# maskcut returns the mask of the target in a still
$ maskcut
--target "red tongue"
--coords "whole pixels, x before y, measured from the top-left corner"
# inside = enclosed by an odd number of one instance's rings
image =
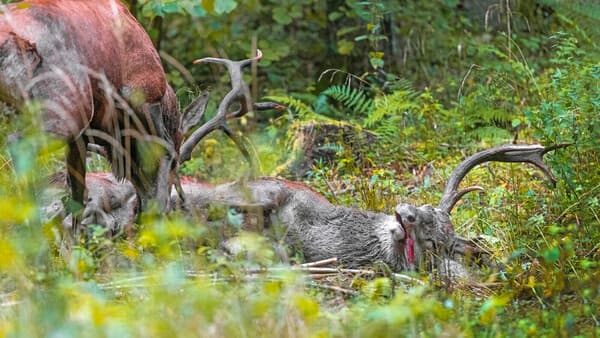
[[[412,264],[414,263],[414,240],[407,234],[406,244],[407,244],[405,248],[405,253],[409,263]]]

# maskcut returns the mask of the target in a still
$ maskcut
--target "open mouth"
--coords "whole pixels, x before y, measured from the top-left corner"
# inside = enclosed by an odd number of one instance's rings
[[[407,260],[410,264],[414,264],[415,259],[414,252],[414,240],[411,236],[411,233],[407,228],[402,221],[402,217],[400,215],[396,214],[396,218],[399,223],[403,229],[405,235],[403,241],[402,239],[404,246],[404,253]]]

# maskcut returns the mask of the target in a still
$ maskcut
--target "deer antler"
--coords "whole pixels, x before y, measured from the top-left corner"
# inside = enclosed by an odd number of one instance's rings
[[[227,119],[238,118],[248,113],[250,108],[255,110],[278,109],[284,109],[283,106],[270,102],[256,103],[252,104],[249,89],[243,78],[242,72],[242,68],[261,59],[263,54],[258,49],[256,57],[239,61],[233,61],[225,59],[209,57],[195,60],[193,64],[206,63],[213,63],[225,65],[229,71],[232,89],[227,93],[219,105],[217,113],[214,117],[191,134],[185,141],[180,150],[180,163],[184,162],[190,159],[193,148],[209,133],[217,129],[221,129],[236,145],[240,150],[244,156],[250,163],[253,173],[256,166],[256,159],[250,155],[246,141],[233,133],[227,124]],[[236,111],[232,113],[228,113],[230,106],[236,102],[240,104],[240,108]]]
[[[571,144],[560,144],[548,147],[540,145],[519,145],[509,144],[496,147],[479,152],[469,157],[461,162],[451,175],[447,183],[442,197],[439,203],[438,208],[449,214],[456,203],[468,192],[484,189],[478,186],[469,187],[460,191],[458,189],[460,183],[471,169],[480,164],[491,161],[506,162],[523,162],[530,163],[542,171],[547,178],[555,185],[556,181],[550,170],[543,161],[543,156],[547,153],[553,150],[569,146]]]

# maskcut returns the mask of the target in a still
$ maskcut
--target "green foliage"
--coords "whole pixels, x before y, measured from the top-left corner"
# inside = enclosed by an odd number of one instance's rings
[[[313,107],[302,101],[293,97],[289,96],[267,96],[265,99],[280,103],[286,106],[289,110],[293,112],[296,117],[302,120],[321,119],[325,119],[315,112]]]
[[[594,2],[526,1],[493,1],[477,16],[468,1],[441,0],[429,1],[161,1],[135,1],[138,17],[158,37],[157,17],[163,19],[162,47],[185,66],[198,57],[217,55],[239,58],[249,56],[253,35],[265,55],[258,70],[259,94],[289,107],[282,116],[262,114],[244,120],[234,129],[252,140],[264,174],[272,172],[288,158],[286,133],[294,126],[308,120],[343,121],[375,133],[378,140],[363,151],[349,150],[332,141],[319,146],[338,154],[334,163],[317,162],[304,181],[335,203],[391,213],[396,203],[436,204],[448,176],[463,157],[489,146],[513,141],[545,144],[572,143],[571,147],[545,155],[559,183],[553,188],[536,171],[522,164],[490,164],[471,171],[463,186],[482,185],[486,193],[466,195],[451,216],[460,235],[484,237],[502,271],[484,272],[481,279],[446,289],[424,272],[411,274],[429,284],[416,287],[400,282],[383,267],[374,267],[375,277],[339,273],[316,281],[280,263],[280,244],[254,233],[241,233],[220,221],[227,211],[215,207],[207,221],[191,221],[177,214],[161,215],[149,213],[139,221],[135,238],[107,241],[97,228],[90,244],[64,248],[62,223],[41,219],[40,206],[45,204],[46,176],[63,169],[64,144],[40,132],[39,106],[33,104],[17,115],[5,109],[0,114],[0,336],[380,336],[599,336],[600,278],[600,197],[600,78],[597,43],[598,7]],[[203,141],[181,172],[212,182],[244,178],[247,165],[230,141],[216,133]],[[189,69],[202,87],[218,87],[229,80],[221,68],[195,66]],[[198,89],[167,63],[168,79],[175,84],[181,102]],[[316,81],[326,68],[349,75],[342,84]],[[90,168],[108,170],[107,164],[96,157],[87,164]],[[228,239],[233,252],[226,254],[221,248]],[[223,89],[212,89],[212,97],[222,97]],[[490,20],[484,28],[486,10]],[[8,137],[18,130],[20,137]]]
[[[327,96],[339,102],[343,105],[344,109],[350,110],[356,114],[351,114],[359,116],[369,112],[372,108],[373,102],[365,93],[365,92],[359,89],[350,87],[349,85],[333,85],[322,92],[322,94]]]
[[[136,5],[141,7],[141,12],[143,16],[152,19],[165,16],[169,14],[184,14],[189,15],[192,17],[204,17],[209,13],[219,15],[230,13],[237,7],[237,2],[234,0],[221,0],[217,1],[211,0],[198,1],[188,0],[180,1],[182,0],[138,0]]]

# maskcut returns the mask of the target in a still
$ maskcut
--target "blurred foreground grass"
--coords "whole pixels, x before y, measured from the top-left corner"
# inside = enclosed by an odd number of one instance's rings
[[[177,215],[145,218],[139,226],[139,234],[132,242],[122,239],[111,242],[100,238],[88,248],[74,247],[68,255],[60,250],[61,225],[41,222],[38,207],[45,177],[58,167],[64,151],[58,142],[36,132],[26,132],[15,142],[5,143],[0,174],[0,232],[0,335],[24,337],[46,336],[57,337],[131,337],[194,336],[227,337],[317,337],[479,336],[552,336],[556,334],[590,336],[599,333],[596,318],[598,311],[597,271],[575,267],[580,283],[559,287],[552,283],[569,280],[566,276],[555,276],[562,271],[552,260],[536,260],[515,264],[508,259],[507,277],[496,280],[500,284],[491,289],[480,283],[459,285],[450,291],[424,275],[414,275],[426,283],[419,285],[393,279],[382,270],[376,276],[340,273],[318,280],[279,264],[271,242],[255,234],[245,233],[238,238],[244,250],[237,257],[227,258],[220,253],[214,226],[193,223]],[[475,234],[486,233],[500,239],[496,247],[502,253],[515,252],[522,240],[534,251],[537,244],[526,238],[545,235],[533,229],[514,230],[525,222],[536,222],[536,214],[551,206],[554,191],[537,179],[530,180],[532,171],[517,165],[497,165],[493,171],[483,168],[472,173],[472,178],[493,188],[485,197],[471,196],[455,214],[455,221],[462,233]],[[448,156],[429,184],[436,190],[421,186],[410,195],[397,182],[401,174],[382,168],[374,171],[375,178],[345,177],[332,167],[314,168],[310,185],[327,193],[326,180],[335,186],[352,186],[336,196],[340,203],[377,206],[388,211],[399,198],[415,203],[426,203],[436,199],[444,180],[441,173],[457,164],[459,156]],[[560,239],[561,255],[567,237],[576,235],[567,229]],[[520,233],[526,236],[522,239],[510,237]]]

